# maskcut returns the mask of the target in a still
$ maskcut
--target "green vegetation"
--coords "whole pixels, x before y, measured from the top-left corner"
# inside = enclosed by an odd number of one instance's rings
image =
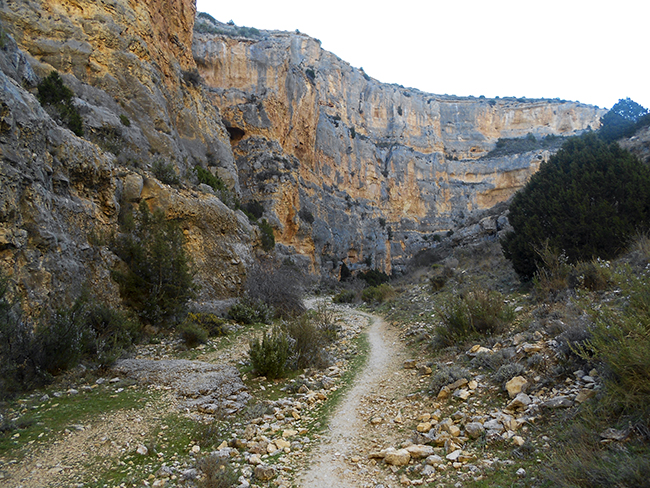
[[[62,123],[71,130],[78,136],[84,135],[82,120],[80,115],[72,100],[74,93],[64,84],[62,79],[57,71],[52,71],[49,75],[40,82],[37,87],[38,91],[37,97],[41,105],[53,107],[57,112]]]
[[[637,158],[617,145],[604,143],[597,135],[590,133],[583,136],[569,139],[550,161],[541,165],[540,169],[523,189],[514,196],[510,208],[509,220],[514,230],[502,240],[505,256],[512,262],[515,269],[523,278],[532,278],[541,263],[540,250],[547,245],[554,250],[562,250],[570,263],[600,257],[608,260],[616,255],[630,236],[639,228],[647,227],[650,223],[650,169],[639,162]]]
[[[364,302],[373,303],[382,303],[391,299],[395,297],[396,293],[393,287],[386,283],[384,283],[377,286],[372,286],[365,288],[362,292],[361,297]]]
[[[204,168],[199,165],[195,165],[195,170],[197,177],[199,183],[205,184],[211,187],[222,202],[230,208],[233,209],[240,207],[236,197],[233,193],[219,176],[214,174],[209,170]]]
[[[180,184],[180,178],[173,163],[171,162],[165,162],[161,160],[158,160],[153,163],[152,167],[152,171],[154,175],[157,179],[163,183],[176,186]]]
[[[374,269],[372,269],[365,272],[358,273],[359,278],[367,283],[367,285],[372,287],[376,287],[382,284],[390,281],[390,277],[384,272]]]
[[[127,268],[116,268],[112,274],[119,286],[122,297],[127,305],[135,311],[143,322],[158,326],[173,323],[183,315],[188,300],[194,297],[197,287],[193,282],[193,272],[191,266],[191,261],[184,248],[185,240],[183,233],[177,222],[166,219],[162,210],[156,209],[152,214],[143,200],[134,219],[134,228],[131,232],[118,236],[113,245],[113,250],[122,260]]]
[[[202,12],[198,14],[198,18],[204,20],[201,22],[196,22],[193,29],[198,33],[221,35],[232,37],[258,38],[262,37],[262,33],[257,28],[249,27],[237,26],[231,21],[224,25],[220,23],[213,17],[206,13]]]
[[[103,368],[109,366],[132,347],[142,334],[140,324],[130,316],[91,299],[85,295],[81,297],[69,308],[62,308],[51,314],[45,314],[39,319],[35,333],[33,324],[23,317],[18,303],[10,303],[7,299],[7,279],[1,279],[0,287],[0,399],[43,385],[51,380],[52,375],[57,375],[76,366],[82,361],[88,365]]]
[[[618,101],[601,119],[601,127],[599,130],[599,136],[606,141],[611,142],[622,138],[631,136],[642,127],[650,125],[650,112],[645,108],[628,98]]]
[[[353,290],[343,289],[335,295],[331,300],[335,303],[352,303],[356,301],[357,295]]]
[[[282,331],[276,328],[271,334],[264,333],[261,341],[257,338],[253,339],[249,344],[249,355],[254,372],[259,375],[265,376],[270,380],[282,377],[287,369],[287,363],[290,353],[290,345],[286,334]]]
[[[436,328],[436,348],[445,347],[464,342],[472,338],[497,334],[503,332],[506,325],[514,319],[513,309],[504,303],[504,297],[499,292],[477,288],[469,291],[448,297],[444,305],[439,308],[438,312],[441,322]]]
[[[247,216],[251,222],[255,222],[263,216],[264,210],[264,206],[257,200],[252,200],[241,205],[241,209]]]
[[[246,325],[259,323],[266,324],[271,324],[275,312],[273,307],[270,306],[261,299],[254,299],[247,296],[242,298],[228,310],[228,315],[236,322]]]
[[[484,156],[484,158],[492,158],[505,156],[538,150],[557,150],[565,140],[565,138],[553,134],[538,138],[530,132],[525,138],[499,138],[494,149]]]
[[[122,114],[119,116],[121,124],[125,126],[126,127],[130,127],[131,123],[129,117],[123,114]]]
[[[41,445],[46,445],[56,439],[73,423],[84,423],[89,422],[102,415],[106,415],[121,409],[129,409],[135,412],[145,406],[152,398],[152,394],[147,391],[138,390],[128,383],[122,381],[116,384],[103,385],[86,392],[75,395],[64,395],[58,398],[42,399],[42,395],[30,398],[29,403],[23,402],[18,403],[10,402],[5,406],[17,416],[17,420],[0,423],[0,457],[9,455],[18,459]],[[122,392],[115,394],[114,390],[120,387],[124,388]],[[52,391],[46,390],[51,396]],[[29,404],[29,409],[23,408]]]
[[[275,247],[275,238],[272,226],[268,222],[265,218],[258,222],[261,233],[261,239],[262,249],[267,252],[272,251]]]

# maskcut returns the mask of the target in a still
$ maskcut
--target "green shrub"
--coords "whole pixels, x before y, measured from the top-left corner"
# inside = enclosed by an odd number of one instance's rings
[[[246,296],[233,305],[228,311],[228,315],[235,321],[245,325],[258,323],[271,324],[275,312],[272,307],[271,307],[262,300],[253,298]]]
[[[202,328],[207,331],[209,337],[216,337],[223,336],[228,334],[228,329],[226,320],[212,313],[188,313],[186,320],[187,321],[197,324]]]
[[[122,114],[119,116],[121,124],[125,126],[126,127],[130,127],[131,123],[129,117],[123,114]]]
[[[58,113],[62,123],[75,133],[78,136],[83,136],[83,126],[81,117],[77,109],[72,100],[74,93],[64,84],[62,79],[57,71],[52,71],[49,75],[40,82],[37,87],[38,92],[37,97],[42,106],[52,106]]]
[[[127,234],[123,234],[113,243],[113,249],[126,265],[126,269],[115,269],[113,275],[120,288],[122,298],[138,315],[142,321],[156,325],[165,325],[176,320],[184,311],[188,301],[195,297],[197,287],[193,282],[193,271],[191,267],[191,261],[184,248],[185,238],[181,229],[177,222],[166,219],[165,215],[160,208],[151,213],[143,200],[139,207],[138,215],[134,219],[134,230]]]
[[[630,153],[616,144],[607,144],[592,133],[568,139],[559,151],[533,175],[525,187],[514,196],[510,207],[509,220],[514,230],[501,240],[505,256],[511,261],[515,270],[522,278],[530,279],[543,264],[536,250],[547,241],[550,248],[563,251],[569,262],[588,261],[597,257],[608,259],[613,257],[622,249],[623,245],[638,229],[650,226],[650,169]]]
[[[253,339],[249,344],[249,356],[254,372],[258,375],[265,376],[270,380],[283,377],[287,367],[287,362],[290,355],[290,345],[286,334],[276,329],[269,336],[265,331],[261,341],[257,338]]]
[[[40,367],[40,351],[34,337],[32,325],[25,320],[18,303],[12,303],[7,299],[8,287],[8,279],[0,274],[0,400],[5,400],[20,392],[39,385],[45,382],[46,378],[43,374]]]
[[[186,319],[177,327],[177,331],[180,337],[186,345],[188,347],[192,348],[197,346],[197,345],[206,343],[208,339],[208,331],[199,324],[191,320]]]
[[[378,286],[374,286],[367,288],[362,291],[361,297],[363,301],[370,303],[382,303],[395,297],[396,293],[393,287],[385,283]]]
[[[584,359],[599,362],[604,365],[606,374],[604,401],[614,417],[625,415],[641,421],[650,428],[650,284],[647,271],[638,277],[625,272],[619,277],[621,287],[628,298],[627,302],[621,311],[607,307],[593,312],[594,323],[589,330],[591,336],[577,350]]]
[[[266,219],[263,219],[257,223],[261,232],[261,242],[263,250],[269,252],[275,248],[275,238],[272,226],[268,223]]]
[[[312,368],[321,369],[329,365],[329,360],[325,348],[330,341],[331,336],[317,326],[313,313],[307,313],[289,321],[285,326],[286,333],[291,339],[291,345],[292,359],[296,367],[301,369]]]
[[[331,299],[335,303],[352,303],[356,301],[358,295],[354,291],[345,289],[342,290]]]
[[[88,331],[88,340],[83,355],[84,359],[95,363],[102,367],[108,367],[116,360],[133,349],[133,345],[141,339],[142,333],[142,327],[138,320],[130,314],[117,310],[95,300],[82,296],[80,300],[83,306],[82,319],[85,327]]]
[[[211,187],[216,191],[220,192],[228,189],[224,182],[220,177],[215,175],[210,171],[204,168],[199,165],[195,165],[195,169],[199,183],[205,184]]]
[[[362,280],[366,282],[368,286],[376,287],[382,284],[390,281],[390,277],[384,272],[374,269],[365,272],[359,273],[358,277]]]
[[[463,342],[474,336],[483,335],[490,335],[502,332],[507,324],[514,320],[514,312],[512,307],[506,305],[502,295],[495,291],[476,289],[453,297],[437,311],[442,322],[436,327],[436,335],[434,346],[439,347],[444,347]]]
[[[599,136],[606,141],[611,142],[622,138],[631,136],[640,128],[650,124],[650,115],[647,109],[628,98],[624,99],[620,99],[601,119],[601,126],[598,132]]]
[[[152,167],[152,171],[154,175],[157,179],[163,183],[170,185],[180,185],[180,178],[173,163],[169,162],[167,163],[161,160],[158,160],[153,163]]]
[[[434,276],[430,278],[429,283],[431,293],[435,293],[441,290],[446,284],[448,280],[448,277],[444,275],[437,275],[439,276]]]

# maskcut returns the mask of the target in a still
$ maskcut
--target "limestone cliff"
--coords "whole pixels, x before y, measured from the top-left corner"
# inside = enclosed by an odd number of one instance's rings
[[[277,235],[276,253],[314,272],[335,272],[343,259],[351,266],[399,271],[413,254],[432,244],[438,234],[465,222],[476,213],[510,197],[550,153],[545,150],[491,157],[497,138],[572,134],[598,125],[600,112],[593,107],[563,101],[463,98],[433,95],[399,86],[383,84],[322,49],[318,41],[298,33],[264,32],[221,24],[196,12],[194,0],[0,0],[0,268],[11,276],[30,311],[75,298],[85,286],[109,302],[119,300],[109,273],[118,261],[105,242],[117,231],[120,211],[145,200],[182,224],[202,287],[201,301],[236,295],[258,250],[259,234],[241,211],[233,211],[196,179],[196,164],[219,176],[243,203],[259,199]],[[82,117],[84,134],[81,138],[57,123],[35,98],[37,83],[54,69],[60,72]],[[172,187],[157,181],[152,170],[157,162],[172,163],[182,183]]]
[[[190,50],[195,12],[194,2],[181,0],[148,1],[25,0],[0,2],[0,86],[0,262],[3,271],[11,276],[30,311],[74,299],[85,286],[110,303],[118,300],[116,287],[109,275],[118,260],[105,244],[118,229],[118,215],[124,206],[136,205],[142,199],[165,210],[169,218],[180,220],[188,240],[188,248],[199,272],[196,279],[202,284],[202,301],[239,293],[247,264],[252,262],[256,234],[242,213],[230,210],[214,194],[198,189],[193,169],[197,163],[221,176],[236,194],[239,190],[237,174],[227,132],[217,110],[203,92]],[[75,95],[74,103],[83,117],[83,139],[57,124],[35,99],[35,84],[53,69],[58,70]],[[161,184],[152,176],[151,165],[160,160],[174,165],[185,183],[174,188]]]
[[[592,106],[556,100],[462,98],[434,95],[396,85],[383,84],[321,48],[319,41],[302,34],[264,31],[243,37],[236,27],[224,25],[205,15],[198,15],[193,47],[194,57],[230,132],[244,198],[263,200],[280,242],[311,258],[315,269],[332,270],[344,259],[350,264],[399,271],[414,253],[429,245],[436,232],[446,232],[477,210],[483,210],[509,198],[549,156],[548,150],[493,158],[487,157],[499,138],[574,134],[589,128],[597,129],[602,111]]]

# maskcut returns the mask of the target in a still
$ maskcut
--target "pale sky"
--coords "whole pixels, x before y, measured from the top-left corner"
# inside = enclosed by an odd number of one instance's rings
[[[304,0],[252,0],[240,1],[197,0],[197,11],[208,13],[221,22],[232,20],[239,26],[293,31],[298,30],[320,40],[322,47],[381,82],[394,83],[432,93],[465,96],[549,98],[572,100],[609,108],[621,98],[628,97],[650,109],[650,0],[446,0],[383,2],[379,1],[333,0],[311,3]]]

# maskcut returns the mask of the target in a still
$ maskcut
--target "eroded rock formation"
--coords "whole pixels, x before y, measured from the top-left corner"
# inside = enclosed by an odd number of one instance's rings
[[[53,1],[29,0],[0,3],[2,45],[0,51],[0,118],[0,257],[3,272],[11,276],[27,308],[32,311],[74,299],[85,286],[110,303],[118,300],[117,289],[109,274],[118,260],[106,244],[118,229],[118,215],[125,206],[135,206],[143,198],[153,207],[162,207],[169,217],[180,221],[198,272],[197,279],[202,285],[202,301],[240,293],[246,266],[252,262],[256,233],[242,213],[229,209],[214,194],[198,189],[193,169],[198,163],[221,177],[236,195],[240,190],[229,137],[216,108],[204,95],[190,50],[196,6],[193,1]],[[55,68],[75,94],[74,103],[83,118],[84,137],[79,137],[57,124],[35,99],[37,82]],[[172,162],[185,183],[174,189],[157,181],[150,171],[156,161]]]
[[[531,100],[464,98],[434,95],[395,85],[383,84],[319,47],[321,42],[302,34],[264,31],[248,37],[238,37],[238,30],[201,14],[197,20],[193,49],[197,65],[229,128],[244,198],[265,201],[267,212],[276,229],[278,240],[302,254],[310,256],[316,269],[333,270],[344,258],[350,265],[371,266],[390,272],[395,266],[398,271],[413,254],[429,244],[435,232],[442,233],[462,223],[468,215],[508,199],[550,155],[545,150],[494,158],[487,157],[499,138],[574,134],[589,128],[597,129],[602,111],[579,103],[554,100]]]
[[[413,254],[432,244],[435,236],[469,219],[472,214],[508,199],[549,155],[548,150],[488,158],[498,138],[572,134],[597,125],[601,111],[593,107],[563,101],[466,98],[433,95],[395,85],[383,84],[324,50],[318,41],[298,33],[266,32],[224,25],[196,13],[194,0],[25,0],[0,2],[0,262],[31,311],[75,298],[85,286],[110,303],[119,299],[109,273],[118,260],[105,242],[119,230],[118,217],[124,209],[145,200],[182,224],[202,284],[201,301],[237,295],[259,246],[259,232],[241,212],[227,207],[207,187],[199,185],[194,169],[197,164],[217,175],[243,203],[259,199],[276,234],[276,252],[315,273],[334,273],[344,259],[351,267],[399,271]],[[75,94],[74,103],[83,118],[84,135],[80,138],[59,124],[35,99],[37,82],[56,69]],[[151,169],[160,161],[174,164],[182,183],[173,187],[158,182]]]

